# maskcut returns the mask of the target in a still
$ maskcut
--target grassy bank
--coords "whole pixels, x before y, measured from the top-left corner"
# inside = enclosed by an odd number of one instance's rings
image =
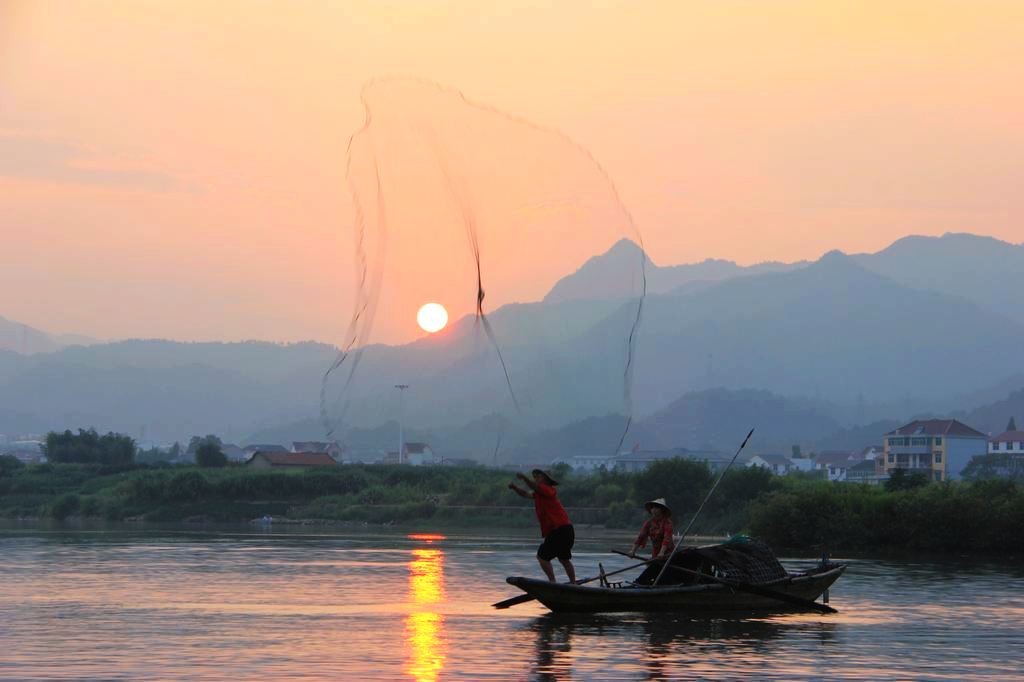
[[[437,525],[535,526],[531,504],[508,491],[509,472],[470,467],[348,466],[300,471],[255,471],[238,465],[220,468],[132,466],[117,468],[95,464],[49,464],[0,470],[0,516],[62,519],[78,517],[116,520],[241,522],[269,515],[281,520],[320,520],[333,522],[408,523],[428,520]],[[1024,551],[1024,489],[1009,481],[981,481],[973,483],[931,483],[901,490],[774,476],[763,470],[742,469],[728,473],[693,530],[709,534],[748,531],[781,548],[826,547],[833,551],[888,548],[906,548],[936,551],[972,550],[996,553]],[[713,483],[712,473],[703,465],[678,460],[661,463],[640,474],[599,473],[592,476],[572,476],[561,472],[560,497],[576,523],[635,529],[643,521],[642,501],[667,496],[681,530]]]

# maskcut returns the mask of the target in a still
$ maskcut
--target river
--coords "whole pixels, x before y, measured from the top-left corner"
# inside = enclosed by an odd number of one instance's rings
[[[539,575],[533,555],[537,540],[520,532],[403,532],[375,529],[74,529],[8,526],[0,528],[0,680],[128,679],[191,680],[448,679],[596,679],[1019,679],[1024,647],[1024,572],[1019,564],[974,561],[961,556],[946,562],[856,558],[831,592],[832,615],[790,614],[744,619],[630,615],[556,617],[535,602],[496,612],[488,604],[518,593],[503,582],[506,575]],[[575,555],[580,576],[594,575],[599,560],[609,571],[627,561],[606,552],[612,544],[625,547],[625,538],[580,528]],[[783,560],[793,568],[812,563],[810,558]]]

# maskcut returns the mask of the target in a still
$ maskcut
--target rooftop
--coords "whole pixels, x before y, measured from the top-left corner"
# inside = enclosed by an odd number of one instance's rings
[[[955,419],[931,419],[927,420],[915,420],[885,435],[903,435],[907,436],[918,435],[959,436],[981,438],[987,438],[986,434],[980,432]]]
[[[334,466],[338,463],[328,454],[323,452],[315,453],[261,452],[263,451],[257,451],[248,462],[252,462],[257,457],[261,457],[265,459],[273,466]]]
[[[1007,431],[991,439],[991,442],[1001,443],[1004,442],[1024,442],[1024,431],[1018,430],[1013,431]]]
[[[760,453],[750,459],[758,458],[770,465],[775,466],[785,466],[787,467],[792,466],[792,462],[788,458],[781,454],[775,453]]]

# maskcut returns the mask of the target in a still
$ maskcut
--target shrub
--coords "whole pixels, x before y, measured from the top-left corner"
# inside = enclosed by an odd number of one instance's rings
[[[11,474],[15,471],[24,468],[25,464],[13,455],[0,455],[0,478]]]
[[[167,483],[165,497],[172,501],[188,501],[200,499],[210,492],[211,487],[203,475],[195,471],[177,473]]]
[[[195,460],[197,465],[201,467],[208,468],[224,467],[227,463],[227,458],[221,449],[220,445],[207,441],[198,446],[195,452]]]
[[[49,515],[56,520],[63,520],[78,511],[80,507],[80,498],[74,494],[65,494],[58,498],[51,506],[49,510]]]

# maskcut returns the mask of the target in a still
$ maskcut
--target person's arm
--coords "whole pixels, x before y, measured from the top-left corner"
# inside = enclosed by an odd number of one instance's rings
[[[672,551],[673,543],[673,526],[670,519],[666,518],[663,523],[663,533],[662,548],[663,552],[666,556]]]
[[[536,490],[537,486],[535,482],[531,478],[520,472],[515,475],[520,479],[532,490]]]
[[[512,490],[518,495],[525,498],[532,499],[533,493],[520,488],[513,482],[508,484],[508,487]]]
[[[649,535],[649,528],[650,520],[644,522],[640,532],[634,543],[631,553],[635,556],[637,551],[645,546]]]

